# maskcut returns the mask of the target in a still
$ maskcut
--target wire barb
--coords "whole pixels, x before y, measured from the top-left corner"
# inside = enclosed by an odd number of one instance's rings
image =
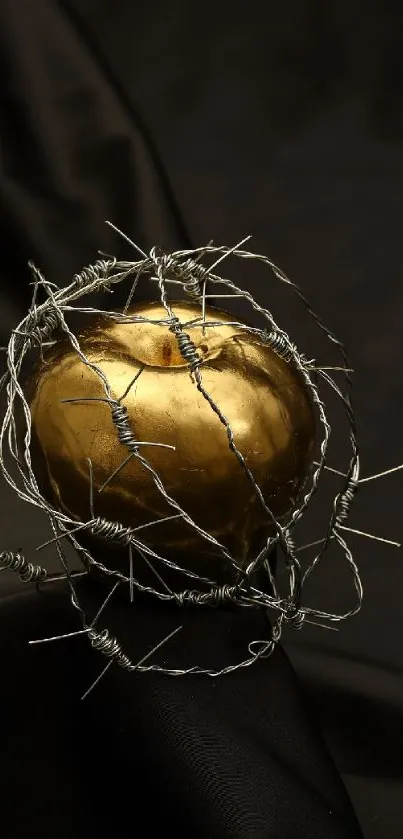
[[[15,552],[5,551],[0,554],[0,570],[6,570],[15,572],[19,575],[21,582],[32,582],[36,583],[43,582],[46,578],[48,573],[46,569],[39,565],[28,562],[21,552]]]

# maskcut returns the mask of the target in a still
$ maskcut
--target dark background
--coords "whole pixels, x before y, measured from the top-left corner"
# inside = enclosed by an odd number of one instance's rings
[[[389,12],[388,3],[285,1],[278,3],[137,3],[106,0],[56,1],[0,0],[0,344],[24,314],[29,300],[28,258],[36,260],[49,279],[61,284],[96,257],[98,249],[127,257],[128,251],[103,225],[109,217],[146,250],[155,244],[170,248],[215,242],[231,244],[252,233],[251,249],[270,255],[302,288],[334,332],[346,342],[355,374],[355,400],[364,476],[403,462],[401,407],[403,395],[402,354],[403,85],[402,12]],[[401,551],[351,535],[349,541],[360,567],[365,594],[362,612],[335,633],[309,627],[287,638],[284,645],[303,683],[368,838],[402,836],[403,617],[402,613],[403,567]],[[402,472],[364,487],[350,524],[396,540],[402,538]],[[22,547],[29,555],[47,531],[40,519],[1,487],[1,549]],[[312,600],[326,607],[327,597],[348,608],[352,594],[348,578],[333,565],[322,567],[308,591]],[[278,294],[269,278],[248,275],[245,265],[236,277],[269,304]],[[281,322],[291,335],[303,336],[299,310],[278,299]],[[16,582],[3,573],[0,585],[5,594]]]

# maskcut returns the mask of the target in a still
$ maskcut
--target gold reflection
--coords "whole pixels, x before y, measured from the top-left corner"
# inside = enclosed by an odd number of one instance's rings
[[[120,398],[138,371],[142,371],[123,401],[134,437],[139,441],[168,444],[176,450],[143,445],[139,450],[158,473],[166,489],[201,527],[222,542],[240,565],[245,565],[273,528],[262,508],[256,494],[229,445],[226,429],[197,388],[179,351],[175,337],[164,324],[149,323],[117,323],[102,317],[79,335],[80,347],[90,362],[95,363],[107,377],[113,398]],[[32,458],[39,485],[47,499],[71,517],[85,521],[91,518],[88,457],[93,463],[95,515],[133,527],[175,513],[156,488],[150,474],[133,456],[100,493],[100,488],[128,456],[128,450],[118,440],[108,403],[84,399],[105,399],[104,385],[96,372],[84,364],[67,341],[48,352],[45,363],[38,366],[27,388],[33,421]],[[202,328],[201,322],[186,329],[204,361],[201,370],[203,384],[231,425],[235,441],[274,515],[281,518],[290,510],[307,475],[314,439],[314,414],[308,392],[297,371],[251,334],[229,325],[232,315],[207,307],[207,321],[223,320],[222,326]],[[139,531],[139,537],[156,551],[202,573],[216,561],[213,551],[181,518]],[[128,314],[159,320],[167,317],[160,303],[145,303],[132,308]],[[180,302],[171,304],[182,324],[200,316],[200,306]],[[62,400],[79,398],[84,400],[65,404]]]

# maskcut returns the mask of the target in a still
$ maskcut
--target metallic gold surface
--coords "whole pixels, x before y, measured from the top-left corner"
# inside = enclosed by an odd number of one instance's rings
[[[143,364],[144,369],[124,400],[136,440],[174,445],[176,450],[148,446],[140,449],[162,478],[165,488],[198,524],[224,544],[239,564],[244,566],[272,529],[267,515],[263,512],[253,488],[228,445],[227,432],[197,388],[177,347],[175,336],[163,325],[144,323],[118,323],[102,318],[78,336],[82,350],[106,375],[114,398],[120,398]],[[103,385],[96,373],[83,363],[68,343],[61,343],[46,356],[46,362],[38,367],[27,388],[33,423],[32,459],[39,486],[49,501],[74,519],[90,520],[89,457],[93,463],[95,514],[131,527],[174,513],[156,488],[148,471],[133,457],[101,493],[97,491],[129,453],[119,442],[108,403],[95,401],[63,403],[62,399],[105,397]],[[253,335],[226,324],[233,317],[225,313],[208,307],[207,321],[224,320],[224,325],[202,329],[200,323],[186,330],[205,361],[201,369],[203,384],[230,423],[237,444],[274,514],[281,519],[294,503],[306,476],[314,442],[314,415],[309,395],[297,372]],[[181,519],[140,530],[142,540],[166,556],[201,573],[212,558],[208,546]],[[176,315],[183,323],[200,316],[200,306],[180,302],[171,304]],[[159,319],[167,317],[159,302],[134,306],[129,313]]]

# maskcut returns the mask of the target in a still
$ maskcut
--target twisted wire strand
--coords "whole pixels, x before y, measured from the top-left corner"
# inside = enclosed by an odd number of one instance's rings
[[[271,630],[271,638],[267,640],[255,640],[250,642],[248,646],[249,658],[228,666],[218,669],[203,668],[197,665],[187,668],[168,668],[156,664],[146,665],[142,663],[149,657],[148,653],[139,663],[133,664],[129,657],[125,654],[116,638],[105,629],[98,632],[92,627],[87,633],[92,647],[100,652],[108,658],[109,662],[103,673],[114,661],[126,671],[142,673],[155,672],[170,676],[203,675],[211,677],[216,677],[229,674],[237,670],[249,667],[260,659],[268,658],[273,652],[281,636],[281,629],[278,621]],[[153,653],[176,633],[177,629],[151,651]],[[98,682],[97,678],[94,684]]]
[[[210,281],[225,285],[233,291],[237,296],[242,297],[258,312],[265,318],[277,336],[281,336],[295,365],[301,374],[310,393],[314,404],[318,412],[320,424],[324,431],[324,436],[320,446],[320,457],[317,469],[313,471],[311,488],[305,495],[300,505],[293,510],[290,521],[287,525],[289,529],[295,525],[305,511],[312,497],[316,491],[325,463],[330,434],[330,427],[325,412],[324,405],[319,396],[318,390],[311,378],[309,368],[303,357],[296,352],[286,333],[277,326],[271,313],[259,305],[248,292],[244,291],[228,280],[209,273],[208,277]],[[162,273],[163,269],[169,263],[160,260],[158,267],[160,272],[159,282],[161,293],[161,299],[169,316],[173,313],[167,303],[167,297],[165,289],[165,279]],[[285,553],[289,552],[284,535],[281,530],[278,522],[274,522],[277,530],[277,536],[272,539],[271,546],[280,540]],[[258,559],[256,562],[251,564],[248,569],[248,573],[252,573],[258,568]],[[267,336],[267,332],[260,331],[260,335],[263,341]],[[172,259],[171,255],[168,268],[172,267]],[[321,556],[325,552],[326,546],[322,547]],[[218,248],[217,250],[221,252],[226,249]],[[259,488],[255,487],[258,494]]]
[[[230,448],[233,452],[245,474],[251,483],[260,503],[277,530],[277,538],[285,549],[286,553],[291,555],[291,549],[287,541],[287,536],[265,501],[261,489],[258,485],[242,454],[236,446],[233,433],[230,424],[215,401],[204,387],[200,371],[201,359],[193,342],[188,334],[184,333],[179,320],[174,314],[169,303],[165,283],[165,273],[172,267],[172,258],[168,255],[157,256],[155,249],[151,252],[156,264],[156,270],[160,291],[161,301],[171,321],[171,329],[174,333],[181,354],[188,362],[191,374],[193,374],[198,389],[226,430]],[[295,564],[298,568],[298,561],[295,557]]]

